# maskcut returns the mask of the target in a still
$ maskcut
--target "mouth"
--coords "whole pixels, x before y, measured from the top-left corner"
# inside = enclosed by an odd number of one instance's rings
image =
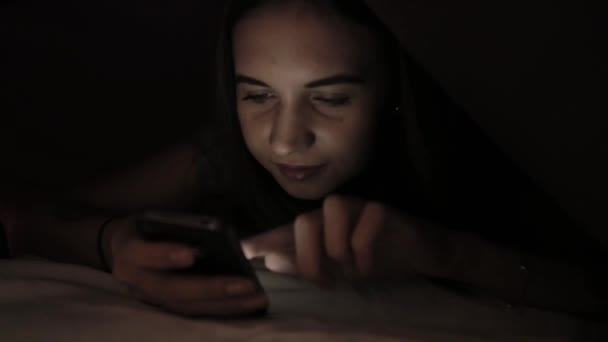
[[[282,164],[276,163],[277,167],[281,174],[285,176],[286,178],[297,181],[303,181],[318,175],[325,168],[326,164],[309,166]]]

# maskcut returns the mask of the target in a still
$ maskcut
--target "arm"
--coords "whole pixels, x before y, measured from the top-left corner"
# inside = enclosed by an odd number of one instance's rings
[[[86,207],[103,208],[103,211],[77,212],[70,217],[60,215],[46,202],[24,212],[12,228],[11,244],[13,255],[32,254],[62,262],[74,263],[101,269],[104,263],[111,268],[112,276],[127,286],[132,296],[168,311],[188,316],[207,315],[240,315],[260,311],[267,307],[268,300],[251,279],[233,276],[184,275],[175,271],[191,267],[199,254],[198,250],[183,245],[166,242],[148,242],[140,239],[136,231],[133,217],[130,213],[148,207],[171,207],[180,208],[189,205],[195,196],[193,191],[197,170],[192,167],[196,149],[190,146],[177,146],[131,169],[76,192],[73,197]],[[108,221],[116,212],[121,215]]]
[[[24,205],[18,206],[15,219],[8,225],[10,251],[12,255],[33,254],[59,261],[76,263],[99,268],[101,264],[97,250],[98,233],[102,224],[111,216],[139,211],[144,208],[157,207],[184,207],[191,203],[196,196],[195,182],[197,170],[196,166],[197,150],[195,146],[187,145],[174,146],[131,168],[82,187],[66,196],[70,204],[66,209],[62,199],[46,199]],[[98,208],[83,212],[79,208]],[[77,208],[71,208],[73,203]]]
[[[605,287],[601,286],[600,270],[589,265],[576,265],[536,256],[523,254],[517,250],[501,247],[470,233],[454,232],[439,226],[403,214],[377,203],[342,197],[330,196],[321,209],[298,216],[292,226],[285,227],[251,238],[242,244],[249,258],[264,256],[269,268],[278,272],[295,273],[306,279],[322,285],[332,281],[332,272],[328,271],[328,267],[337,267],[354,279],[361,278],[372,280],[376,278],[399,279],[403,274],[413,272],[436,278],[454,281],[470,288],[478,293],[485,293],[512,303],[578,314],[605,314],[608,304]]]
[[[197,195],[197,177],[200,170],[200,155],[199,150],[196,146],[188,144],[182,144],[173,146],[130,168],[83,186],[69,195],[72,199],[92,207],[123,211],[134,211],[152,207],[181,207],[191,205]]]
[[[601,270],[587,265],[580,265],[529,254],[499,246],[474,235],[463,233],[444,233],[448,238],[450,248],[453,252],[449,268],[443,276],[460,282],[470,287],[498,297],[514,305],[523,305],[579,314],[605,314],[608,307],[608,302]]]
[[[20,217],[17,225],[10,227],[9,244],[10,256],[35,255],[61,262],[74,263],[99,269],[103,268],[97,248],[99,228],[107,218],[102,216],[88,217],[76,220],[65,220],[58,218],[48,211],[44,210],[27,211],[24,217]]]

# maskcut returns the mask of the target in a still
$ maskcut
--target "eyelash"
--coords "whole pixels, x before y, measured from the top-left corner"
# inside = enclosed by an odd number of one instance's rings
[[[345,96],[345,97],[330,98],[318,97],[311,98],[315,101],[323,102],[323,103],[328,105],[331,106],[340,106],[348,104],[350,100],[349,98]]]
[[[334,107],[342,106],[348,104],[350,100],[347,96],[342,97],[330,98],[321,97],[317,96],[318,97],[312,97],[313,101],[321,102],[326,105]],[[263,94],[249,94],[242,98],[243,101],[250,101],[257,104],[264,104],[268,100],[274,98],[274,95],[270,93],[265,93]]]
[[[275,97],[274,96],[274,95],[269,93],[265,93],[263,94],[250,94],[245,96],[242,100],[245,101],[251,101],[257,104],[262,104],[267,100]]]

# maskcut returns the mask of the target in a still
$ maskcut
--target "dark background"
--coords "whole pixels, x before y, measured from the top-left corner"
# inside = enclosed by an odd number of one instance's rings
[[[2,194],[27,189],[52,189],[62,191],[69,187],[142,158],[166,145],[195,134],[215,104],[213,79],[216,37],[222,1],[165,0],[31,1],[0,1],[0,58],[1,102],[0,153]],[[595,234],[608,244],[606,205],[608,195],[607,128],[608,55],[606,45],[606,8],[597,1],[524,1],[368,0],[370,4],[397,34],[416,59],[424,65],[456,100],[470,112],[473,118],[529,175],[535,179],[580,223],[594,228]]]
[[[608,15],[608,7],[605,2],[588,0],[533,0],[491,1],[469,0],[459,1],[437,0],[368,0],[400,36],[404,43],[456,100],[466,108],[477,123],[532,177],[542,185],[581,226],[589,227],[595,236],[608,246],[608,126]]]
[[[0,48],[2,89],[0,142],[3,183],[19,187],[62,189],[142,158],[167,144],[191,135],[215,104],[213,67],[219,15],[206,1],[61,1],[6,1],[0,11],[1,43]]]

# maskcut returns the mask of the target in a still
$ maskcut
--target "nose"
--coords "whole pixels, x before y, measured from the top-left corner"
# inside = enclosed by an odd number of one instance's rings
[[[285,110],[276,114],[272,127],[269,142],[272,149],[275,155],[283,157],[297,153],[301,153],[313,146],[316,138],[314,133],[309,124],[304,113],[293,110]]]

